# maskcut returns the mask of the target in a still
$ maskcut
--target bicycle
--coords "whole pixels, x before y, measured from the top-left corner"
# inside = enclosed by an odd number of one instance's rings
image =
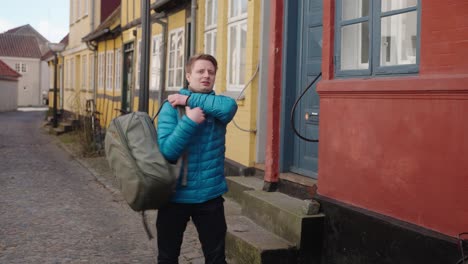
[[[101,114],[100,112],[96,110],[96,106],[94,100],[95,99],[89,99],[87,100],[86,101],[86,106],[87,118],[89,119],[91,128],[91,140],[93,144],[93,149],[98,152],[102,151],[104,146],[103,143],[103,136],[99,116]]]

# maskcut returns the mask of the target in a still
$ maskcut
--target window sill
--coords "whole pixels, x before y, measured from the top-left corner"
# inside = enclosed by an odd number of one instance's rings
[[[320,95],[350,93],[377,93],[381,94],[386,93],[423,93],[430,92],[459,91],[468,91],[466,84],[468,81],[468,74],[442,74],[438,75],[430,74],[432,75],[404,76],[395,76],[386,78],[378,77],[363,77],[328,80],[323,80],[318,83],[317,91]]]
[[[222,95],[233,98],[234,100],[239,101],[244,101],[245,99],[245,95],[240,93],[242,92],[240,91],[226,91],[221,93],[221,95]]]

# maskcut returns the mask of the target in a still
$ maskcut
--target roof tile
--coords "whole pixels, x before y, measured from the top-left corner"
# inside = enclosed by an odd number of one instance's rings
[[[10,67],[4,62],[1,59],[0,61],[0,79],[16,79],[21,76],[21,75]]]
[[[35,37],[31,36],[10,34],[8,33],[0,34],[0,56],[15,57],[41,58],[41,51],[38,43]]]

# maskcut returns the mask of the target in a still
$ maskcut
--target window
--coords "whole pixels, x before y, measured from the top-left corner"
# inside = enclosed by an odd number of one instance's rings
[[[74,16],[75,8],[74,6],[75,0],[71,0],[70,3],[70,24],[74,24],[73,23],[75,20]]]
[[[204,52],[208,54],[210,54],[214,56],[216,55],[216,46],[217,24],[217,9],[218,1],[216,0],[207,0],[206,3],[206,12],[204,40],[205,46]]]
[[[177,90],[183,86],[184,76],[183,67],[184,69],[184,32],[183,28],[179,28],[169,32],[168,67],[168,71],[167,86],[168,90]]]
[[[81,68],[82,66],[81,73],[81,88],[82,90],[86,90],[87,88],[88,77],[87,72],[88,69],[87,65],[88,57],[87,55],[83,55],[81,58]]]
[[[83,5],[83,14],[81,15],[85,16],[88,15],[88,1],[90,0],[84,0]]]
[[[336,53],[336,60],[335,60],[337,75],[368,75],[417,72],[419,36],[418,31],[418,0],[337,0]]]
[[[153,36],[152,43],[152,47],[151,68],[150,90],[159,90],[160,82],[161,57],[162,53],[162,45],[162,36],[160,35],[155,35],[157,36]]]
[[[90,91],[92,91],[94,90],[94,86],[95,70],[95,59],[94,54],[90,54],[89,57],[89,85],[88,87]]]
[[[121,49],[117,49],[115,55],[115,90],[120,90],[121,88],[121,63],[122,65],[121,58]]]
[[[71,63],[70,79],[71,85],[70,87],[71,89],[75,89],[76,81],[75,77],[76,73],[75,68],[75,58],[71,58],[70,65]]]
[[[136,72],[135,70],[136,75],[135,80],[135,86],[137,90],[140,88],[140,82],[139,84],[140,78],[140,69],[141,51],[141,40],[139,40],[137,46],[137,50],[136,67]]]
[[[104,79],[105,61],[105,54],[104,52],[100,52],[98,55],[98,87],[99,89],[103,89],[104,87]]]
[[[20,72],[26,73],[27,71],[27,64],[25,63],[15,63],[15,71]]]
[[[81,11],[82,13],[80,6],[80,1],[83,1],[81,0],[75,0],[76,4],[75,20],[79,20],[81,17]]]
[[[65,88],[69,88],[70,86],[70,60],[68,59],[66,60],[65,61]]]
[[[114,52],[112,51],[107,51],[106,58],[106,90],[112,90],[113,86],[113,66]]]
[[[227,90],[234,91],[241,91],[245,82],[246,51],[247,21],[247,0],[229,0],[229,7],[228,30],[228,62],[227,79],[228,81]]]

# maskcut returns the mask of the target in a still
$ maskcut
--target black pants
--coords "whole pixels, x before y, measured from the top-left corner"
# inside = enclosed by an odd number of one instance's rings
[[[225,264],[225,238],[227,229],[224,212],[224,200],[221,196],[200,204],[184,204],[172,203],[158,210],[156,225],[157,229],[158,255],[158,264],[177,264],[183,239],[183,235],[190,217],[197,229],[205,259],[205,264]]]

